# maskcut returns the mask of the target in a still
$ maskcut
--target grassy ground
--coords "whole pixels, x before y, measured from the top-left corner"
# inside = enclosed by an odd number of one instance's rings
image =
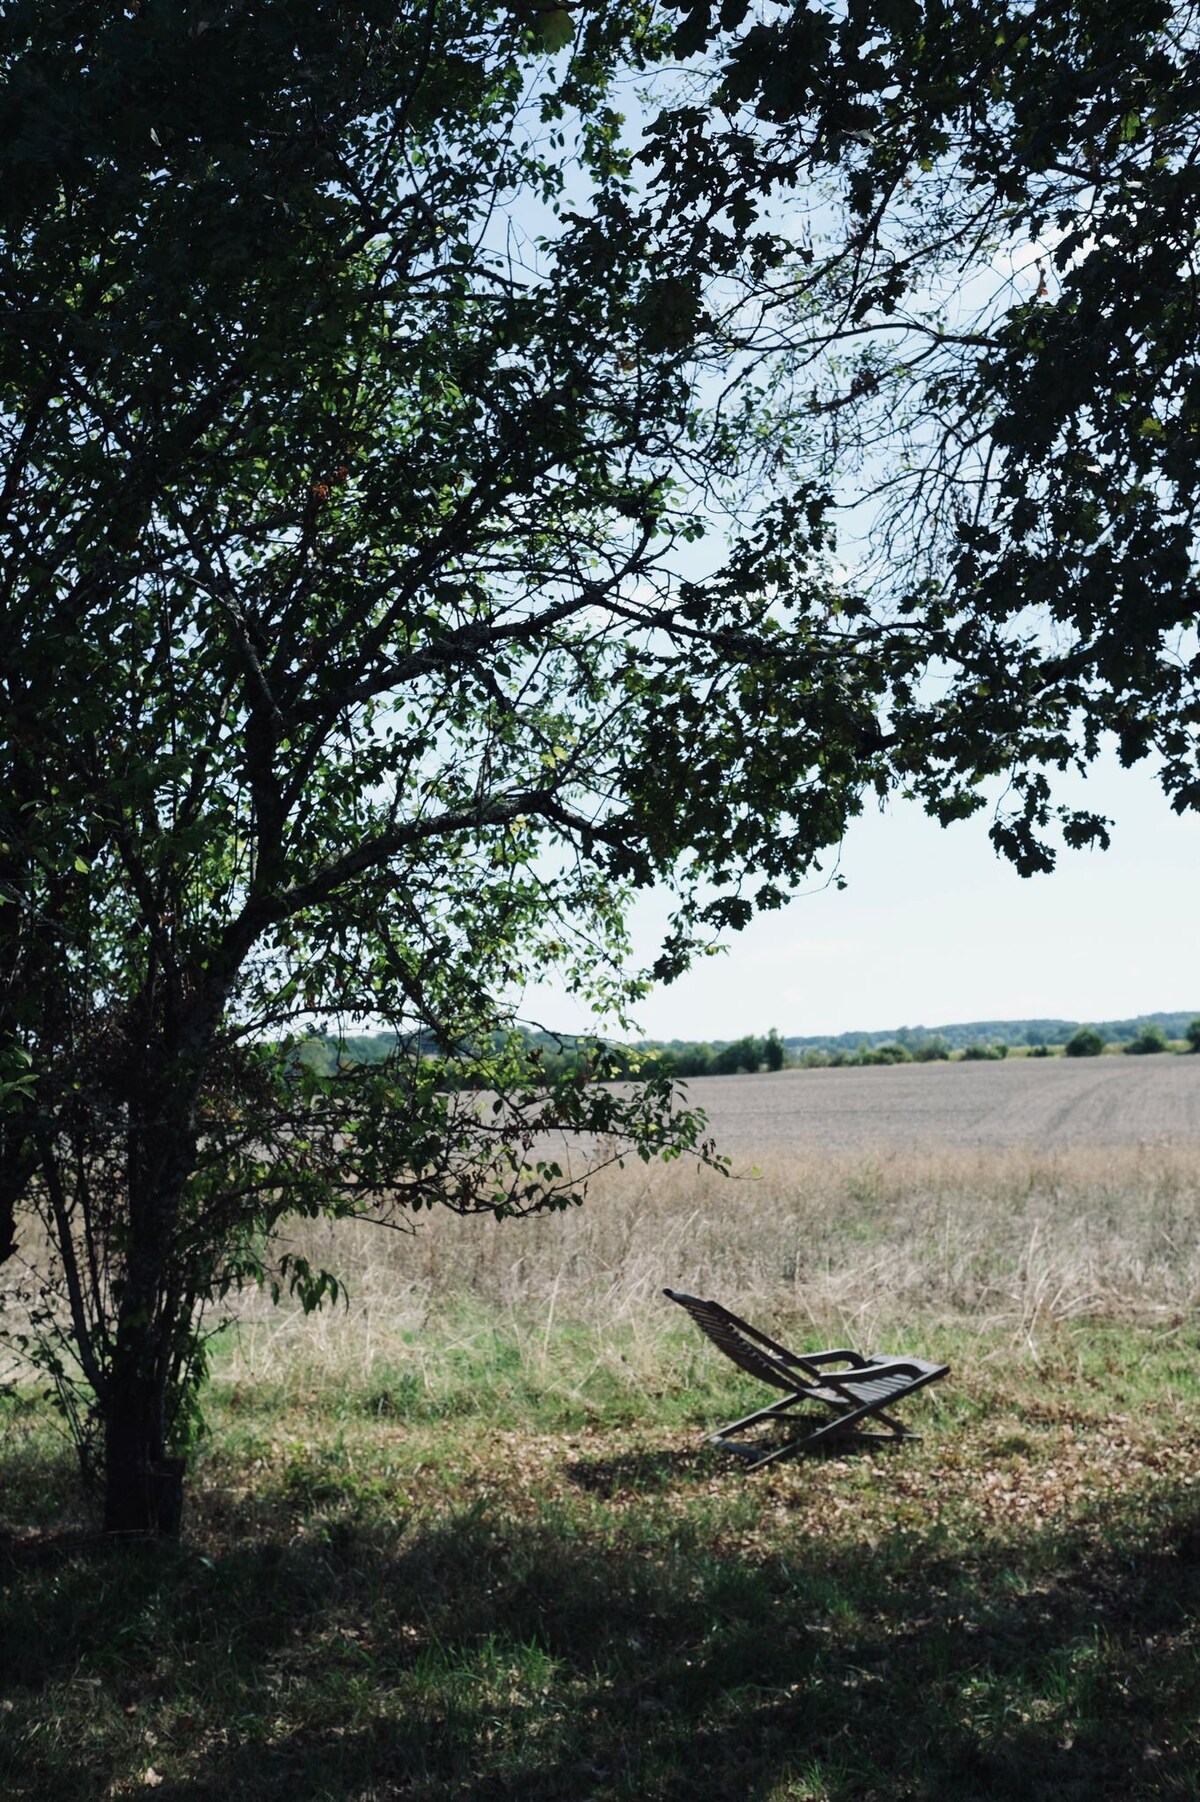
[[[793,1267],[797,1217],[763,1250],[758,1198],[722,1227],[690,1194],[621,1200],[526,1241],[524,1275],[449,1230],[378,1253],[345,1243],[360,1303],[305,1334],[293,1317],[252,1314],[222,1356],[180,1546],[111,1549],[89,1534],[64,1448],[34,1396],[0,1405],[0,1797],[45,1802],[154,1794],[164,1802],[562,1799],[924,1799],[1200,1796],[1200,1340],[1186,1286],[1195,1252],[1198,1171],[1156,1162],[1125,1169],[1124,1207],[1092,1170],[1042,1185],[1009,1168],[1010,1236],[1001,1233],[1001,1178],[912,1170],[882,1207],[887,1172],[825,1173],[840,1207],[801,1299]],[[703,1445],[703,1430],[762,1399],[647,1285],[647,1237],[664,1280],[682,1280],[685,1251],[714,1271],[710,1289],[808,1347],[838,1339],[854,1292],[859,1340],[945,1359],[953,1376],[907,1404],[920,1443],[789,1463],[752,1476]],[[917,1223],[943,1207],[944,1233],[929,1241],[924,1300],[915,1277]],[[966,1247],[975,1246],[969,1290],[957,1286]],[[900,1260],[908,1273],[899,1302],[888,1287]],[[976,1242],[992,1218],[994,1249]]]

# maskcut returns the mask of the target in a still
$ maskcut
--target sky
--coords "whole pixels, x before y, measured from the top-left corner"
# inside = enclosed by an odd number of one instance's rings
[[[1086,782],[1062,786],[1063,799],[1085,799],[1116,821],[1109,852],[1062,850],[1053,874],[1023,879],[994,853],[987,835],[989,813],[943,830],[912,804],[898,803],[855,821],[842,847],[841,871],[849,886],[801,892],[783,912],[761,918],[674,985],[656,990],[637,1010],[641,1032],[652,1039],[730,1039],[775,1028],[785,1037],[1018,1018],[1115,1019],[1162,1010],[1200,1010],[1200,816],[1175,816],[1148,766],[1123,771],[1114,757],[1103,757]],[[546,990],[526,996],[526,1012],[561,1031],[583,1030],[589,1021],[567,997]],[[634,912],[635,949],[648,959],[667,909],[647,898]]]

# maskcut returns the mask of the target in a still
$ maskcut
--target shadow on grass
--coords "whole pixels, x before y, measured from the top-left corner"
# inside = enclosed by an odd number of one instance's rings
[[[590,1460],[585,1488],[514,1517],[501,1502],[444,1508],[439,1516],[398,1522],[313,1516],[300,1531],[205,1555],[187,1546],[146,1552],[66,1542],[18,1567],[0,1546],[0,1693],[10,1704],[0,1732],[0,1795],[64,1801],[140,1791],[151,1768],[158,1802],[545,1799],[824,1798],[828,1801],[1200,1796],[1194,1726],[1200,1714],[1200,1521],[1186,1495],[1155,1497],[1164,1524],[1153,1535],[1132,1516],[1114,1517],[1110,1533],[1033,1531],[956,1550],[935,1530],[814,1541],[787,1520],[756,1534],[744,1507],[685,1493],[683,1509],[655,1493],[712,1471],[708,1456]],[[616,1512],[593,1498],[640,1486],[646,1501]]]
[[[579,1489],[601,1497],[656,1494],[711,1482],[714,1476],[727,1475],[733,1482],[745,1468],[745,1456],[755,1457],[791,1441],[782,1439],[763,1440],[742,1456],[733,1447],[707,1443],[694,1448],[673,1448],[631,1452],[612,1457],[585,1457],[566,1462],[564,1472],[566,1479]],[[857,1434],[830,1440],[806,1453],[805,1457],[839,1459],[891,1455],[903,1449],[903,1441],[888,1435]],[[810,1423],[797,1419],[797,1438],[811,1426],[823,1424],[820,1417]]]
[[[686,1448],[629,1452],[612,1457],[590,1456],[567,1461],[564,1466],[564,1476],[576,1488],[590,1494],[608,1498],[624,1494],[654,1494],[683,1489],[711,1481],[718,1462],[710,1448],[702,1446],[698,1449]]]

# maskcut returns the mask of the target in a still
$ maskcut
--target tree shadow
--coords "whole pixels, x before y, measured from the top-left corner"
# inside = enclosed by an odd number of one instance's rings
[[[482,1502],[391,1528],[316,1521],[292,1545],[270,1540],[207,1558],[184,1546],[151,1558],[76,1543],[28,1570],[27,1631],[15,1633],[20,1584],[10,1583],[0,1628],[0,1690],[27,1699],[92,1673],[118,1710],[158,1709],[207,1722],[188,1745],[187,1771],[157,1784],[159,1802],[406,1797],[422,1802],[643,1798],[662,1802],[816,1794],[837,1802],[1196,1796],[1199,1695],[1200,1518],[1181,1493],[1160,1532],[1115,1516],[1110,1531],[1044,1529],[954,1555],[936,1532],[896,1532],[877,1543],[730,1535],[701,1504],[664,1525],[662,1501],[623,1510],[618,1531],[586,1494],[692,1483],[707,1454],[588,1461],[580,1493],[525,1514]],[[60,1761],[36,1734],[0,1758],[0,1792],[71,1799],[105,1789],[64,1787]]]
[[[696,1448],[669,1448],[635,1451],[612,1457],[585,1457],[566,1461],[563,1474],[573,1486],[589,1494],[607,1498],[622,1494],[646,1494],[661,1493],[709,1482],[724,1462],[708,1446]]]

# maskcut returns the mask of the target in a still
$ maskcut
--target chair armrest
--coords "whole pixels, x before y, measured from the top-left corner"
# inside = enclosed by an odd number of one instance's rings
[[[831,1362],[846,1362],[855,1368],[864,1368],[872,1361],[851,1349],[832,1349],[819,1352],[793,1355],[795,1363],[818,1367]]]
[[[947,1373],[948,1367],[932,1367],[925,1363],[902,1358],[867,1360],[862,1366],[853,1369],[825,1373],[821,1381],[830,1386],[837,1386],[839,1382],[852,1383],[858,1380],[874,1380],[902,1375],[917,1379],[929,1379],[933,1374],[941,1375]]]

